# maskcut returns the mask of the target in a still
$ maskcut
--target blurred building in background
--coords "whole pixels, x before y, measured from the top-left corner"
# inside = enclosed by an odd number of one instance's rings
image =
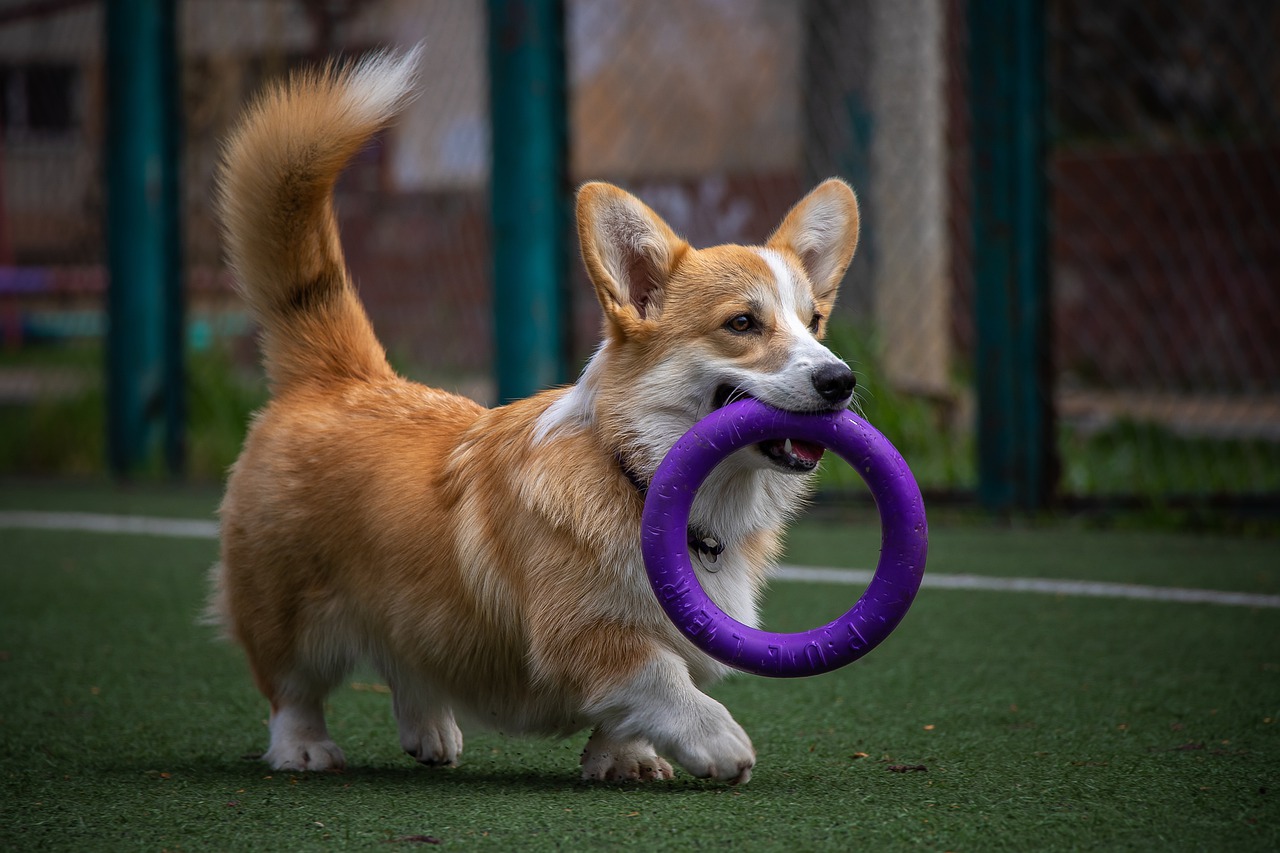
[[[1239,494],[1280,493],[1280,106],[1280,5],[1266,0],[1047,0],[1047,209],[1055,396],[1063,493],[1192,492]],[[613,180],[639,194],[696,245],[761,241],[804,191],[829,174],[849,179],[862,203],[863,240],[841,295],[839,339],[875,405],[912,407],[944,459],[971,449],[974,342],[966,2],[956,0],[564,0],[571,180]],[[490,305],[486,6],[483,0],[179,0],[183,106],[184,254],[193,345],[223,339],[247,360],[249,327],[230,287],[209,202],[220,140],[253,90],[300,63],[390,46],[426,45],[421,96],[343,178],[338,203],[349,261],[375,325],[398,365],[418,376],[487,399],[493,336]],[[104,249],[102,3],[95,0],[2,0],[0,17],[0,322],[9,373],[35,378],[27,397],[45,389],[20,356],[37,343],[101,335]],[[575,359],[582,360],[595,344],[598,317],[589,288],[577,268],[571,286]],[[971,488],[972,465],[942,462],[922,473],[925,487]]]

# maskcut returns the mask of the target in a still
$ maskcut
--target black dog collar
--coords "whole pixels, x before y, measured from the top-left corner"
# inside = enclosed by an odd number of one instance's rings
[[[698,555],[700,560],[708,571],[715,572],[717,568],[712,568],[725,548],[724,542],[718,537],[690,523],[687,529],[687,541],[689,549]],[[621,454],[614,454],[621,471],[643,499],[648,492],[648,483],[641,479],[626,463]]]

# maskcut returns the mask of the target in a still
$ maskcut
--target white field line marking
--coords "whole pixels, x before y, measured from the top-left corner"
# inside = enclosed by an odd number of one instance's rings
[[[1067,596],[1130,599],[1280,609],[1280,595],[1274,595],[1087,581],[1027,578],[1008,578],[960,574],[926,573],[922,583],[923,588],[1012,592],[1025,592]],[[218,536],[218,525],[212,521],[85,513],[0,511],[0,529],[29,529],[212,539]],[[808,567],[781,565],[775,575],[776,580],[785,581],[865,586],[874,574],[870,570]]]
[[[964,574],[926,573],[922,581],[922,588],[1011,592],[1024,592],[1081,597],[1113,598],[1212,604],[1261,608],[1280,608],[1280,595],[1273,595],[1089,581],[983,576]],[[811,567],[781,566],[775,577],[782,580],[865,586],[873,576],[871,571]]]
[[[0,511],[0,528],[147,535],[186,538],[215,539],[218,534],[218,526],[216,522],[209,520],[174,519],[89,513],[55,512]]]

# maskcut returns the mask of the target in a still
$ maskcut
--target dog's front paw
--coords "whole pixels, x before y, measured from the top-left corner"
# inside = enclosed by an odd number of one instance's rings
[[[665,780],[673,778],[672,766],[656,753],[651,743],[643,740],[614,740],[598,729],[588,741],[581,758],[583,780],[591,781],[644,781]]]
[[[684,702],[671,702],[672,712],[655,714],[656,706],[650,706],[646,714],[649,718],[646,728],[658,750],[672,758],[695,777],[709,778],[741,785],[749,780],[756,761],[756,753],[749,737],[724,706],[710,697],[692,690]]]
[[[724,706],[696,688],[683,661],[673,656],[656,657],[638,672],[635,677],[587,709],[589,715],[596,719],[600,728],[609,731],[615,740],[648,743],[660,754],[672,759],[694,776],[739,784],[749,781],[757,756],[749,737]]]
[[[697,726],[703,730],[677,738],[673,743],[671,753],[678,763],[694,776],[701,778],[712,778],[736,785],[748,782],[757,758],[755,750],[746,732],[725,712],[714,731],[708,731],[705,726]]]

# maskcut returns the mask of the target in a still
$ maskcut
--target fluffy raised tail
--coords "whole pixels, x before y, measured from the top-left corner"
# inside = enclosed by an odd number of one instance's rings
[[[219,207],[229,256],[240,289],[262,329],[264,360],[269,380],[277,390],[301,383],[337,378],[372,379],[390,375],[385,354],[354,291],[343,257],[332,201],[334,183],[346,163],[411,98],[420,54],[420,48],[403,54],[379,52],[352,64],[298,73],[264,92],[248,109],[226,144],[219,184]]]

